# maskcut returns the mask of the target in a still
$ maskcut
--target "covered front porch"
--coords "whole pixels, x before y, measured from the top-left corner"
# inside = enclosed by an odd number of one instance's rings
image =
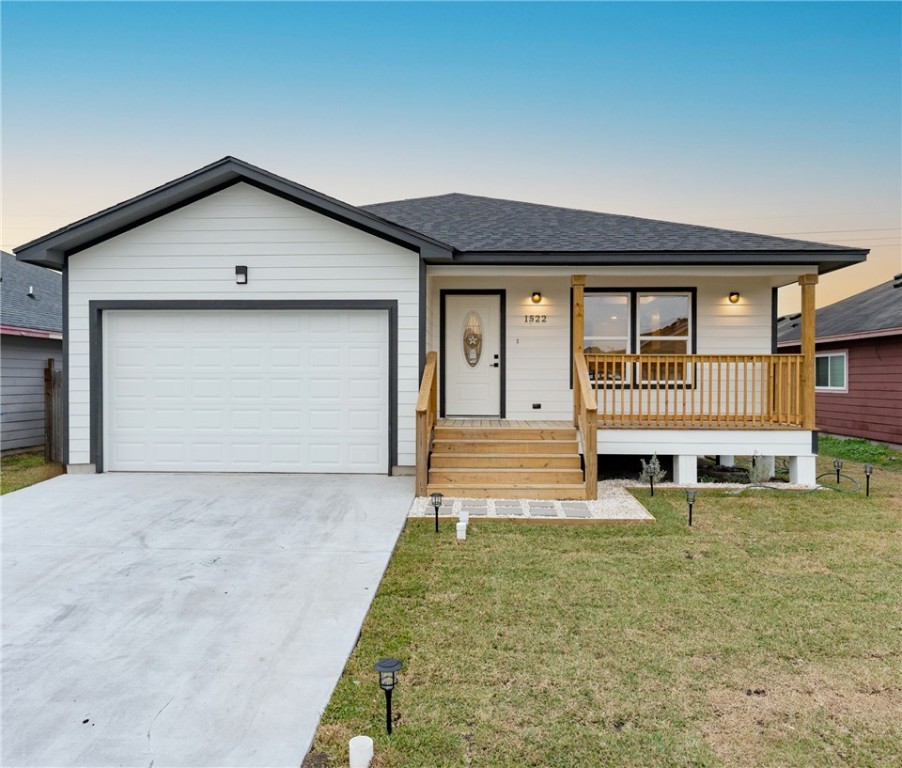
[[[709,298],[701,286],[691,293],[692,306],[685,345],[692,353],[606,352],[586,345],[585,308],[586,275],[571,275],[568,312],[562,312],[560,294],[543,306],[528,294],[523,300],[541,305],[540,315],[554,321],[529,337],[522,326],[505,329],[504,319],[529,325],[529,306],[511,307],[503,279],[492,292],[501,296],[500,355],[486,346],[488,367],[500,370],[500,409],[491,415],[453,414],[445,405],[443,359],[456,353],[444,309],[445,293],[466,295],[467,289],[442,290],[441,332],[431,337],[440,350],[427,353],[416,409],[417,495],[437,491],[463,497],[597,499],[599,454],[672,455],[676,482],[696,483],[695,459],[700,455],[789,455],[792,482],[814,484],[813,320],[815,275],[801,275],[803,340],[807,336],[811,346],[795,356],[758,352],[722,354],[698,353],[695,346],[717,347],[718,328],[702,327],[698,318],[719,313],[729,347],[741,349],[743,325],[721,308],[716,294]],[[761,330],[749,322],[747,348],[761,349]],[[532,418],[521,400],[538,410],[553,403],[549,418]],[[521,372],[531,365],[536,371],[532,389],[526,389]],[[556,344],[567,333],[569,345],[565,356]],[[518,356],[510,362],[504,352],[505,344]],[[510,282],[522,294],[523,280]],[[748,290],[754,302],[762,294]],[[563,396],[571,403],[564,413]]]

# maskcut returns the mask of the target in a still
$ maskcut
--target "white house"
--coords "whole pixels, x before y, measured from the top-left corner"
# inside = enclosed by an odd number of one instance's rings
[[[101,471],[391,472],[417,467],[419,493],[433,489],[464,495],[592,497],[598,461],[611,454],[672,454],[676,481],[694,482],[697,455],[787,455],[796,481],[814,483],[813,360],[814,291],[818,275],[865,260],[868,250],[458,194],[354,207],[229,157],[16,249],[18,259],[61,269],[64,273],[67,464]],[[796,355],[778,355],[775,344],[776,289],[795,282],[802,284],[803,322],[812,342]]]

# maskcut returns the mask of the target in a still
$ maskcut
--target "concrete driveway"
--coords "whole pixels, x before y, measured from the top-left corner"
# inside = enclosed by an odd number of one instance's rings
[[[351,650],[401,529],[413,496],[413,478],[368,476],[107,474],[63,476],[3,497],[2,766],[266,767],[299,766],[310,744],[319,719]]]

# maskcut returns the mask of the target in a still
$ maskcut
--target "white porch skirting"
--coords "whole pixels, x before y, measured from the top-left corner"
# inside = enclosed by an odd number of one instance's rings
[[[816,481],[816,456],[812,451],[812,432],[807,430],[728,430],[644,429],[598,429],[597,445],[599,455],[646,455],[655,453],[661,456],[671,455],[674,459],[674,482],[681,484],[697,483],[696,458],[703,455],[736,456],[751,456],[756,453],[763,457],[786,456],[790,458],[790,481],[797,484],[813,486]]]

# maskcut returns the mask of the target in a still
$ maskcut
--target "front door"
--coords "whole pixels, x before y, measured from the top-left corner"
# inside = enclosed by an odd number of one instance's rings
[[[468,294],[447,293],[443,297],[444,336],[443,340],[442,371],[444,414],[448,417],[502,417],[501,403],[503,362],[502,355],[502,295],[498,293]]]

